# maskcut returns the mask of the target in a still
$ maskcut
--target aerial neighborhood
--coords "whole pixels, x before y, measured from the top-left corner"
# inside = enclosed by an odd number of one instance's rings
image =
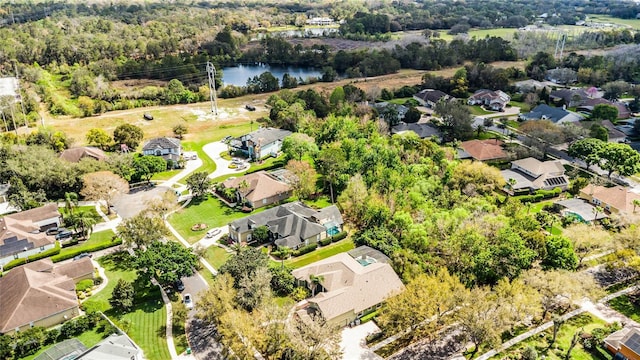
[[[0,359],[70,360],[307,359],[464,359],[495,360],[640,359],[640,4],[636,1],[379,1],[110,1],[15,1],[0,3]]]

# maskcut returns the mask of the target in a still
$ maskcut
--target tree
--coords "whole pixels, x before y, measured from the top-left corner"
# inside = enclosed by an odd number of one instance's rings
[[[434,108],[435,113],[441,117],[442,121],[442,126],[444,133],[444,140],[449,141],[458,140],[462,141],[467,140],[473,136],[472,119],[469,109],[461,103],[456,101],[439,101]]]
[[[337,326],[328,325],[320,316],[313,316],[311,321],[305,321],[295,316],[289,323],[287,327],[287,331],[291,340],[292,348],[296,355],[295,359],[314,360],[320,360],[337,359],[341,354],[339,342],[340,340],[340,332]]]
[[[596,104],[591,114],[591,119],[596,120],[608,120],[612,122],[616,121],[618,117],[618,110],[615,106],[606,104]]]
[[[288,159],[292,159],[301,160],[307,154],[314,156],[318,152],[318,148],[315,143],[315,139],[303,133],[294,133],[283,140],[281,149]]]
[[[181,123],[179,124],[178,124],[173,127],[173,132],[174,134],[177,138],[182,139],[184,135],[188,132],[188,129],[186,125]]]
[[[335,200],[334,193],[334,187],[343,173],[343,169],[346,164],[346,160],[345,155],[342,149],[336,146],[330,146],[321,150],[316,161],[316,165],[320,172],[324,177],[325,184],[328,183],[330,190],[330,199],[333,204]]]
[[[204,292],[200,298],[196,306],[196,316],[208,323],[219,325],[224,315],[233,309],[237,292],[234,286],[234,281],[230,273],[223,273],[215,277],[209,289]]]
[[[101,201],[105,201],[108,209],[108,214],[112,213],[110,209],[111,202],[116,196],[128,192],[129,186],[127,182],[119,176],[109,171],[100,171],[98,172],[90,173],[83,176],[83,187],[80,193],[83,196],[88,200]]]
[[[510,324],[506,321],[503,309],[496,295],[486,288],[482,287],[478,287],[471,290],[466,300],[464,305],[457,310],[454,315],[465,337],[474,344],[474,349],[470,355],[472,359],[482,343],[487,343],[492,346],[499,344],[500,340],[500,334],[508,328]]]
[[[172,241],[162,243],[158,241],[154,241],[147,246],[145,251],[137,250],[136,265],[139,273],[148,278],[154,277],[160,284],[165,285],[172,284],[180,278],[191,276],[198,264],[198,257],[194,254],[192,250]]]
[[[561,269],[574,270],[578,264],[578,259],[574,251],[572,243],[564,237],[560,236],[549,236],[546,241],[546,255],[542,263],[543,268],[550,269]]]
[[[112,140],[111,138],[105,130],[100,128],[94,128],[89,130],[86,136],[86,140],[89,145],[95,145],[103,150],[107,149]]]
[[[306,161],[290,160],[285,167],[289,173],[287,176],[287,181],[292,188],[295,196],[302,200],[307,199],[316,192],[316,186],[317,174],[314,168]]]
[[[267,241],[269,238],[269,230],[267,226],[263,225],[254,229],[252,236],[258,243],[262,243]]]
[[[461,305],[466,298],[467,291],[456,275],[452,275],[445,269],[440,269],[435,275],[420,274],[408,283],[404,291],[388,299],[383,306],[377,320],[383,328],[389,329],[394,333],[410,328],[412,337],[417,337],[421,334],[427,334],[434,335],[434,331],[444,323],[450,323],[453,319],[444,317]]]
[[[272,275],[271,282],[271,287],[273,291],[277,294],[282,295],[288,295],[292,293],[295,287],[296,281],[292,274],[291,269],[283,265],[284,266],[271,266],[269,269]]]
[[[601,168],[608,171],[608,176],[610,179],[612,172],[617,172],[619,175],[626,176],[634,174],[640,171],[640,154],[628,145],[619,143],[607,143],[600,152],[600,158],[602,159]]]
[[[90,237],[93,230],[93,226],[98,223],[98,219],[89,212],[81,212],[72,214],[64,220],[75,230],[79,230],[80,235],[86,238]]]
[[[338,202],[342,210],[343,215],[349,222],[353,223],[356,227],[360,227],[361,221],[364,217],[366,202],[368,195],[368,190],[361,175],[359,173],[351,177],[345,189],[338,198]]]
[[[143,180],[149,182],[155,173],[161,172],[167,170],[167,161],[160,156],[148,155],[136,155],[133,159],[133,167],[135,171],[133,178]]]
[[[601,125],[597,124],[593,124],[590,128],[589,136],[596,139],[600,140],[604,142],[607,142],[609,137],[607,128]]]
[[[112,307],[121,312],[127,312],[133,307],[134,303],[134,288],[132,283],[123,279],[119,279],[114,288],[112,292],[112,297],[108,300]]]
[[[208,194],[212,186],[212,180],[208,176],[207,172],[196,172],[189,176],[186,180],[186,184],[191,193],[194,198],[199,198],[203,197]]]
[[[403,119],[404,123],[416,123],[420,120],[421,116],[421,112],[415,107],[411,106],[407,111]]]
[[[573,157],[578,158],[584,161],[587,165],[586,169],[588,170],[591,165],[599,163],[600,159],[600,153],[607,144],[603,141],[598,139],[590,138],[579,140],[570,145],[568,149],[568,154]]]
[[[138,127],[134,125],[128,124],[122,124],[115,128],[113,136],[113,139],[116,145],[123,144],[127,146],[130,151],[135,151],[136,147],[137,148],[144,136],[143,131]]]
[[[563,230],[563,235],[570,240],[573,245],[575,253],[578,258],[578,265],[581,265],[585,257],[601,252],[611,248],[613,244],[613,240],[611,234],[599,227],[595,227],[580,223],[576,223],[569,226]]]
[[[130,247],[136,246],[140,247],[147,246],[162,239],[169,234],[169,232],[164,223],[163,219],[156,215],[148,212],[142,212],[137,215],[122,221],[117,228],[117,234],[123,241],[126,244]]]
[[[145,212],[152,214],[159,216],[163,218],[171,211],[179,207],[177,202],[178,198],[174,190],[166,190],[160,198],[154,198],[146,202]]]
[[[47,197],[43,189],[39,189],[33,192],[28,189],[20,178],[14,176],[8,180],[11,185],[7,191],[7,197],[11,206],[23,211],[39,207],[43,205],[47,201]]]
[[[220,268],[220,272],[230,274],[234,280],[234,286],[238,289],[240,280],[245,276],[252,276],[261,268],[268,268],[268,256],[262,252],[259,248],[252,248],[242,247],[238,253],[230,257],[224,265]]]
[[[265,301],[271,297],[271,290],[270,286],[272,278],[271,272],[269,271],[267,267],[261,267],[256,270],[254,274],[244,274],[238,283],[238,292],[236,297],[236,301],[241,307],[250,312],[260,307]]]
[[[633,207],[633,211],[635,214],[636,210],[636,209],[639,205],[640,207],[640,200],[638,199],[634,199],[632,202]]]
[[[611,101],[615,101],[622,97],[623,94],[627,92],[631,88],[629,84],[623,81],[615,81],[604,84],[602,88],[604,91],[604,98]]]

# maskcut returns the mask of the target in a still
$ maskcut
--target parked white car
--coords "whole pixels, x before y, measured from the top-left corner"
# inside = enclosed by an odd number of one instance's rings
[[[194,306],[193,301],[191,295],[187,293],[183,295],[183,301],[187,309],[193,309]]]

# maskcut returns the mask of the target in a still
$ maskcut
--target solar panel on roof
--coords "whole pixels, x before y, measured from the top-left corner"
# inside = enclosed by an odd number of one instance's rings
[[[636,333],[633,333],[624,343],[624,345],[631,350],[637,354],[640,354],[640,334]]]
[[[4,240],[4,245],[0,246],[0,256],[12,255],[20,252],[26,249],[27,250],[34,248],[34,244],[29,242],[27,239],[22,239],[20,240],[15,236]]]

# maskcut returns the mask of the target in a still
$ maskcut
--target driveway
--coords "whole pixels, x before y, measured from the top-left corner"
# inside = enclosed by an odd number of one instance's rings
[[[198,304],[198,300],[201,296],[201,292],[202,292],[208,289],[208,285],[204,279],[196,272],[191,276],[182,278],[185,288],[181,293],[184,294],[191,294],[194,305]],[[195,309],[189,312],[189,316],[192,317],[195,315]]]
[[[243,171],[243,169],[230,169],[229,166],[232,162],[222,158],[220,154],[228,150],[227,144],[220,142],[213,142],[203,146],[203,150],[216,164],[216,170],[210,174],[209,173],[209,178],[213,179],[224,175],[233,174]]]
[[[170,187],[160,186],[156,186],[150,188],[146,187],[132,190],[130,193],[121,195],[115,198],[112,203],[116,210],[116,211],[121,218],[125,219],[133,217],[147,208],[146,203],[153,199],[160,199],[165,192],[172,189]]]
[[[373,321],[370,321],[364,324],[350,328],[348,327],[342,331],[342,339],[340,345],[343,352],[342,357],[345,360],[382,360],[382,358],[369,349],[366,345],[366,337],[370,334],[381,331]]]

